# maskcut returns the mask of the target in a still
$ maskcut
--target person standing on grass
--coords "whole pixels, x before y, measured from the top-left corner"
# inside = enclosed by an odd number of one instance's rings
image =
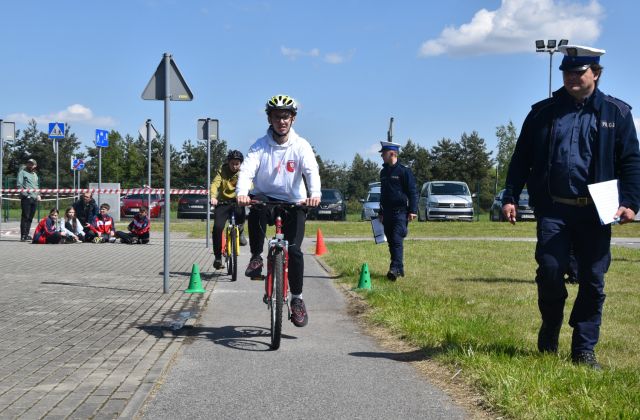
[[[604,275],[608,270],[611,260],[610,249],[611,223],[615,218],[621,224],[632,222],[640,206],[640,154],[638,141],[630,106],[617,98],[605,94],[597,88],[604,69],[599,63],[604,50],[581,46],[565,45],[558,48],[565,55],[559,68],[563,73],[563,86],[549,98],[534,104],[525,120],[508,169],[502,210],[505,218],[514,224],[516,219],[516,208],[521,190],[526,182],[537,221],[537,242],[535,256],[538,265],[536,277],[538,292],[538,304],[542,320],[537,343],[539,352],[557,352],[565,302],[568,295],[564,280],[572,245],[578,268],[578,292],[568,323],[573,328],[571,355],[573,363],[601,369],[593,350],[598,342],[604,301]],[[602,224],[586,185],[615,179],[619,180],[619,209]]]
[[[380,175],[381,186],[380,209],[379,217],[383,224],[388,243],[391,260],[387,278],[392,281],[404,276],[403,251],[403,242],[408,232],[408,222],[416,219],[418,197],[415,178],[411,170],[398,162],[399,144],[391,142],[381,141],[381,148],[380,152],[384,163]]]
[[[21,221],[20,226],[22,243],[34,239],[29,235],[32,222],[37,206],[37,202],[41,201],[41,196],[39,192],[21,192]],[[25,165],[20,168],[17,177],[17,188],[24,189],[39,189],[39,178],[36,172],[37,167],[37,163],[35,159],[28,159]]]

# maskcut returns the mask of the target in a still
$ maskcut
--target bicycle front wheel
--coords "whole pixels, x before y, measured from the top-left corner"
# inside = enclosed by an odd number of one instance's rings
[[[235,227],[231,229],[230,237],[229,258],[228,272],[231,276],[231,281],[237,281],[237,253],[238,231]]]
[[[279,348],[281,339],[282,323],[282,316],[284,301],[283,295],[284,283],[284,253],[280,250],[273,255],[273,287],[271,299],[271,349],[276,350]]]
[[[232,236],[232,230],[227,226],[226,236],[226,240],[224,248],[225,257],[225,261],[227,269],[227,274],[231,276],[233,268],[232,253],[232,248],[231,244]]]

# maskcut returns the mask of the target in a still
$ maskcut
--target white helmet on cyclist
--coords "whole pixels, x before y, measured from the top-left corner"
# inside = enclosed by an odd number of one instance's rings
[[[291,112],[295,115],[297,114],[297,104],[295,100],[290,96],[280,94],[282,95],[276,95],[272,97],[268,100],[266,104],[265,111],[268,115],[272,110],[287,110]]]

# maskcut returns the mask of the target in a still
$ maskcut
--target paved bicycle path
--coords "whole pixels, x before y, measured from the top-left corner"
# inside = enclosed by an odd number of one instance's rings
[[[271,419],[275,418],[314,419],[341,418],[360,419],[421,418],[464,418],[468,415],[446,395],[423,378],[408,363],[397,361],[398,355],[382,349],[358,327],[347,313],[344,296],[332,285],[332,281],[312,255],[306,254],[305,259],[305,277],[304,296],[309,314],[309,325],[298,329],[288,321],[284,322],[281,348],[275,352],[269,349],[269,313],[262,301],[264,283],[252,281],[243,276],[235,283],[229,282],[227,275],[220,278],[197,325],[189,331],[181,351],[156,394],[144,411],[144,419],[206,418]],[[243,270],[249,258],[242,254],[240,266]]]

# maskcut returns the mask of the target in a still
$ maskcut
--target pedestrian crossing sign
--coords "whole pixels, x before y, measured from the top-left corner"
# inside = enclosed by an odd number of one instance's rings
[[[63,139],[65,136],[65,127],[64,123],[54,122],[53,123],[49,123],[49,127],[48,136],[51,139]]]

